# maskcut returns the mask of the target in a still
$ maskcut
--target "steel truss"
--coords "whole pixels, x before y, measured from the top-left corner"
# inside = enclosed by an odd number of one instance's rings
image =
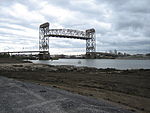
[[[49,23],[47,23],[49,22],[45,23],[41,25],[40,24],[39,31],[39,50],[42,51],[48,51],[49,53],[49,37],[45,35],[47,35],[49,31]]]
[[[90,30],[86,30],[86,35],[89,39],[86,40],[86,54],[91,52],[93,52],[91,53],[96,52],[96,42],[95,29],[88,29]]]
[[[85,31],[74,30],[70,29],[49,29],[49,23],[47,23],[49,22],[45,23],[41,25],[40,24],[39,33],[39,50],[45,51],[49,51],[49,37],[55,37],[64,38],[68,38],[79,39],[86,40],[86,54],[91,53],[95,53],[96,49],[96,42],[95,29],[89,29]]]

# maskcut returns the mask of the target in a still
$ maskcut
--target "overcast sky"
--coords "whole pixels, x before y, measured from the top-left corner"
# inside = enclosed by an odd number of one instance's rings
[[[6,51],[29,50],[38,50],[39,34],[39,30],[38,32],[39,25],[46,22],[50,22],[50,28],[68,28],[72,29],[85,30],[91,28],[96,28],[96,51],[107,51],[115,49],[119,51],[131,53],[146,53],[150,52],[150,0],[0,0],[0,51]],[[50,44],[50,54],[76,54],[85,53],[85,40],[72,39],[54,38],[49,38]]]

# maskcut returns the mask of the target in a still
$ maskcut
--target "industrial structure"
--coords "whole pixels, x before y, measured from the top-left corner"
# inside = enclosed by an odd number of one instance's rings
[[[39,51],[17,51],[9,52],[11,51],[7,52],[0,52],[0,54],[11,54],[15,53],[19,54],[26,53],[39,53],[39,60],[46,60],[50,59],[49,46],[49,39],[50,37],[65,38],[77,39],[86,40],[86,58],[95,58],[96,56],[96,40],[95,29],[89,29],[84,31],[69,29],[49,29],[49,23],[47,22],[48,23],[41,24],[39,28]]]
[[[41,25],[40,24],[39,31],[39,51],[40,51],[39,55],[39,59],[45,60],[50,58],[49,47],[49,39],[50,37],[67,38],[77,39],[86,40],[86,57],[89,58],[95,58],[96,46],[96,40],[95,29],[90,29],[83,31],[68,29],[49,29],[49,23],[47,23],[49,22],[45,23]]]

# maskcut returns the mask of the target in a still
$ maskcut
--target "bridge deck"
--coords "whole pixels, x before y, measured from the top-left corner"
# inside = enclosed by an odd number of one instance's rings
[[[12,52],[0,52],[1,53],[31,53],[44,52],[48,52],[46,51],[14,51]]]
[[[53,37],[66,38],[79,39],[85,40],[90,39],[92,39],[88,37],[84,37],[74,36],[64,35],[60,35],[56,34],[58,35],[52,34],[48,34],[50,35],[43,35],[46,36]]]

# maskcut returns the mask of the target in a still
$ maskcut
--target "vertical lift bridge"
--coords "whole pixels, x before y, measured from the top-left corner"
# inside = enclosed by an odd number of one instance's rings
[[[83,31],[76,30],[70,29],[49,29],[49,23],[47,22],[48,23],[41,24],[39,28],[39,49],[40,53],[39,55],[39,59],[45,60],[50,58],[49,47],[49,38],[51,37],[64,38],[68,38],[77,39],[86,40],[86,57],[89,58],[94,58],[95,56],[96,46],[96,42],[95,29],[90,29]]]

